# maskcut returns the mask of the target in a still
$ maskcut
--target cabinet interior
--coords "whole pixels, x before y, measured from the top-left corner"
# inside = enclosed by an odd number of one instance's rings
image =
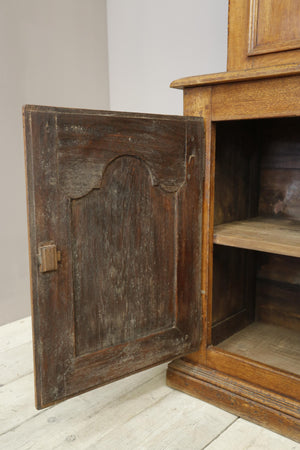
[[[268,365],[300,375],[300,181],[300,117],[216,122],[216,133],[214,216],[213,281],[212,300],[212,344],[224,350],[241,355]]]

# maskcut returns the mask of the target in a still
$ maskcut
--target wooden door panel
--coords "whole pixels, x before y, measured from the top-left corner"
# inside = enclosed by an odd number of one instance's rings
[[[130,114],[28,106],[24,110],[26,149],[31,266],[32,304],[34,335],[36,393],[36,406],[40,408],[151,366],[195,350],[200,342],[200,293],[202,182],[203,178],[202,144],[203,126],[201,119],[180,117]]]

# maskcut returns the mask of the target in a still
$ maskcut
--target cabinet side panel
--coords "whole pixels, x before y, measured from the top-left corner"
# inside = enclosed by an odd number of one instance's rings
[[[214,219],[215,225],[251,217],[257,215],[258,195],[257,182],[259,178],[258,165],[259,155],[256,129],[251,122],[228,122],[216,124],[216,151],[215,174],[215,196]],[[255,279],[255,253],[249,251],[214,245],[212,323],[212,343],[216,344],[238,330],[253,320],[253,312],[254,296],[253,283]]]

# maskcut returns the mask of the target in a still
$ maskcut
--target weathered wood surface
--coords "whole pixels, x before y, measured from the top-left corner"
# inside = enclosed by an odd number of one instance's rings
[[[229,246],[290,256],[300,257],[300,221],[277,218],[259,217],[251,219],[231,222],[216,226],[214,232],[214,243]]]
[[[16,322],[0,328],[1,342],[10,340],[11,344],[10,349],[0,353],[1,361],[6,361],[8,371],[15,372],[16,361],[10,360],[7,355],[18,348],[24,348],[17,365],[25,370],[18,373],[18,380],[6,383],[0,389],[0,448],[8,450],[43,449],[47,450],[71,448],[76,449],[130,450],[134,448],[149,450],[178,449],[200,450],[217,442],[219,448],[228,448],[228,439],[231,439],[230,449],[241,450],[240,427],[236,428],[238,417],[177,391],[172,390],[165,385],[165,365],[159,366],[84,394],[42,411],[36,411],[34,407],[33,373],[27,374],[25,367],[28,360],[32,361],[32,353],[29,347],[25,349],[27,342],[26,335],[31,335],[30,320],[26,319],[24,323]],[[243,421],[243,438],[247,440],[250,433],[251,438],[247,443],[250,450],[274,448],[278,450],[299,450],[297,444],[272,432]],[[20,336],[25,324],[27,332],[13,344],[11,336],[17,336],[20,326]],[[233,426],[233,432],[228,434]]]
[[[238,420],[208,446],[205,448],[208,450],[228,450],[229,448],[233,450],[248,449],[265,449],[280,450],[284,448],[287,450],[297,450],[300,446],[294,442],[282,436],[279,436],[255,424],[251,424],[243,419],[239,418]]]
[[[24,109],[27,164],[34,335],[36,378],[36,401],[39,408],[99,385],[184,354],[197,348],[200,342],[200,329],[201,229],[204,149],[203,122],[200,118],[132,114],[28,106]],[[39,243],[53,241],[62,255],[56,271],[39,273],[37,251]]]
[[[228,122],[216,124],[215,186],[214,195],[214,232],[225,223],[248,218],[257,214],[259,172],[258,171],[259,149],[257,145],[257,135],[254,121],[246,121],[244,122]],[[255,257],[253,253],[226,247],[214,246],[213,257],[212,344],[216,344],[248,324],[253,320],[255,268]]]
[[[254,360],[273,367],[278,368],[299,376],[299,384],[300,382],[300,335],[299,330],[292,330],[272,324],[268,324],[260,322],[255,322],[245,328],[219,344],[218,347],[229,352]]]

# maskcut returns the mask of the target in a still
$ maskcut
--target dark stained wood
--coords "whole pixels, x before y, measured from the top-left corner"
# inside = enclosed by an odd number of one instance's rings
[[[73,276],[76,335],[76,354],[80,355],[140,338],[165,329],[171,328],[175,319],[175,307],[171,285],[175,268],[174,228],[176,200],[172,194],[153,187],[148,169],[140,159],[129,157],[123,157],[112,161],[105,171],[100,189],[95,189],[85,196],[72,201],[72,226]]]
[[[259,215],[280,216],[287,216],[296,219],[300,217],[300,207],[299,203],[300,189],[300,169],[262,169],[261,173],[259,211]]]
[[[299,332],[300,328],[300,283],[299,258],[295,258],[269,254],[261,253],[258,256],[258,262],[256,292],[256,316],[257,320],[285,327]]]
[[[289,257],[278,255],[266,253],[259,253],[257,256],[258,267],[257,276],[258,279],[273,281],[279,283],[300,286],[300,277],[299,266],[300,262],[298,258]]]
[[[300,169],[300,120],[296,117],[287,117],[289,118],[271,119],[267,119],[262,122],[260,128],[262,153],[261,158],[261,167],[264,169]]]
[[[222,223],[230,222],[249,218],[257,215],[258,201],[259,159],[260,154],[259,149],[257,127],[255,121],[232,122],[217,123],[216,130],[216,158],[215,167],[214,224],[218,225]]]
[[[212,344],[217,344],[241,329],[254,320],[254,297],[255,293],[253,288],[255,280],[255,254],[244,250],[220,246],[214,246],[214,252],[213,259],[214,263],[213,280],[212,337]]]
[[[214,200],[214,226],[221,224],[251,217],[257,213],[258,197],[258,181],[259,175],[258,168],[259,152],[257,132],[255,122],[239,122],[216,123],[215,191]],[[213,263],[213,275],[212,326],[212,343],[216,344],[250,323],[253,319],[255,267],[255,254],[250,252],[214,246]]]
[[[24,110],[28,180],[28,195],[31,261],[36,390],[36,405],[40,408],[143,369],[197,349],[200,342],[200,320],[201,231],[203,163],[203,128],[201,119],[166,116],[141,115],[28,106]],[[53,241],[61,255],[61,260],[56,271],[40,273],[37,252],[39,243]]]
[[[300,330],[300,307],[299,303],[300,293],[300,286],[298,285],[276,283],[266,280],[258,280],[256,286],[257,298],[256,310],[257,318],[262,321],[273,324],[277,324],[284,327],[298,331]]]

